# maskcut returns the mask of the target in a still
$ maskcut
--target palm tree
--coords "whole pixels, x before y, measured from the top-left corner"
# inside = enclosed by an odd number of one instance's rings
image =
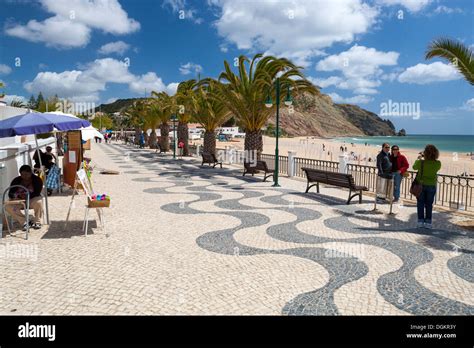
[[[18,98],[13,99],[10,103],[10,106],[13,107],[22,108],[26,107],[25,103],[20,99]]]
[[[245,130],[246,134],[244,148],[248,151],[256,151],[258,159],[263,149],[262,129],[270,117],[275,114],[275,106],[266,109],[264,102],[270,93],[275,101],[275,92],[273,86],[278,76],[282,86],[291,86],[294,91],[306,91],[312,94],[320,93],[315,86],[305,79],[301,71],[302,68],[295,65],[286,58],[279,58],[272,56],[264,56],[260,54],[256,54],[251,61],[245,56],[239,56],[238,75],[233,72],[228,62],[224,61],[225,71],[220,74],[219,81],[224,82],[215,94],[236,118],[238,122]],[[281,102],[285,97],[285,93],[281,93]],[[246,63],[251,63],[248,69]]]
[[[215,130],[230,118],[231,114],[227,107],[220,99],[215,97],[214,94],[219,88],[225,88],[220,86],[220,82],[211,79],[207,79],[200,82],[198,87],[195,92],[193,98],[193,118],[202,125],[205,130],[204,137],[204,151],[215,155],[216,149],[216,141]]]
[[[178,86],[177,91],[175,96],[177,105],[178,127],[177,131],[178,133],[177,137],[179,142],[183,142],[184,146],[182,156],[189,156],[188,131],[188,124],[192,117],[192,113],[193,103],[192,99],[194,94],[194,89],[196,86],[196,80],[192,79],[185,81],[181,82]]]
[[[158,119],[160,122],[160,145],[161,151],[167,152],[170,148],[170,142],[169,137],[170,127],[168,122],[172,113],[176,110],[176,100],[173,96],[169,96],[166,92],[158,92],[152,91],[152,100],[154,111],[157,115]]]
[[[0,81],[0,88],[4,88],[5,87],[4,83]],[[6,95],[5,94],[0,92],[0,98],[2,98]]]
[[[140,99],[135,101],[125,112],[126,118],[127,116],[129,126],[135,129],[135,143],[138,144],[141,130],[145,124],[145,116],[147,109],[145,101]]]
[[[436,57],[446,58],[464,77],[471,85],[474,85],[474,51],[459,41],[447,38],[440,38],[433,41],[429,45],[426,54],[425,59],[430,59]]]

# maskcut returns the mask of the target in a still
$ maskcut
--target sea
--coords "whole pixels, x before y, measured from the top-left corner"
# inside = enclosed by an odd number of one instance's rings
[[[380,145],[385,142],[387,142],[391,145],[398,145],[402,151],[404,149],[413,149],[422,151],[427,144],[434,144],[440,151],[447,152],[456,152],[461,154],[464,153],[466,154],[474,152],[474,135],[409,135],[405,136],[377,136],[355,137],[341,137],[335,138],[336,141],[359,144]]]

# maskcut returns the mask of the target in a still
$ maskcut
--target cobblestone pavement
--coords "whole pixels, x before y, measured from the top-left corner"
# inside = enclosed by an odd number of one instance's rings
[[[237,167],[225,165],[223,169],[201,168],[197,160],[190,158],[179,160],[123,145],[95,144],[91,154],[96,168],[93,177],[94,189],[112,196],[112,205],[106,211],[106,230],[99,229],[93,213],[87,238],[81,232],[86,200],[84,195],[77,197],[72,209],[72,222],[63,229],[71,196],[54,194],[50,199],[51,225],[32,233],[28,241],[20,231],[0,240],[0,266],[3,272],[0,287],[0,314],[227,314],[344,315],[474,315],[473,232],[458,227],[452,220],[462,218],[443,212],[434,212],[434,230],[416,229],[416,208],[412,205],[395,206],[396,215],[387,215],[388,207],[383,205],[374,213],[371,197],[365,197],[362,204],[345,205],[347,191],[323,186],[320,194],[312,193],[304,194],[305,182],[295,179],[280,178],[282,188],[275,188],[258,177],[243,177]],[[99,175],[98,168],[118,170],[121,175]]]

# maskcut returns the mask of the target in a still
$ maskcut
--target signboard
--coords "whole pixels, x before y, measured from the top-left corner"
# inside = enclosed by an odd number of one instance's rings
[[[90,179],[84,169],[79,169],[81,170],[77,171],[77,176],[80,181],[83,188],[84,188],[85,192],[90,199],[92,197],[94,193]]]

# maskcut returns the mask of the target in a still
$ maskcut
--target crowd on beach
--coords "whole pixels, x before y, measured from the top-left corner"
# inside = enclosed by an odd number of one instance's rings
[[[423,152],[419,153],[417,160],[413,164],[412,169],[418,171],[414,182],[421,185],[421,191],[416,195],[417,203],[417,215],[418,219],[417,224],[418,228],[432,228],[432,212],[437,186],[437,174],[441,168],[441,162],[438,160],[439,156],[439,151],[433,144],[427,144]],[[408,177],[409,173],[407,172],[409,165],[407,158],[401,153],[398,145],[392,145],[391,148],[389,143],[382,143],[382,149],[376,159],[376,165],[378,172],[378,176],[389,180],[393,180],[393,202],[399,201],[400,195],[400,189],[403,178]]]

